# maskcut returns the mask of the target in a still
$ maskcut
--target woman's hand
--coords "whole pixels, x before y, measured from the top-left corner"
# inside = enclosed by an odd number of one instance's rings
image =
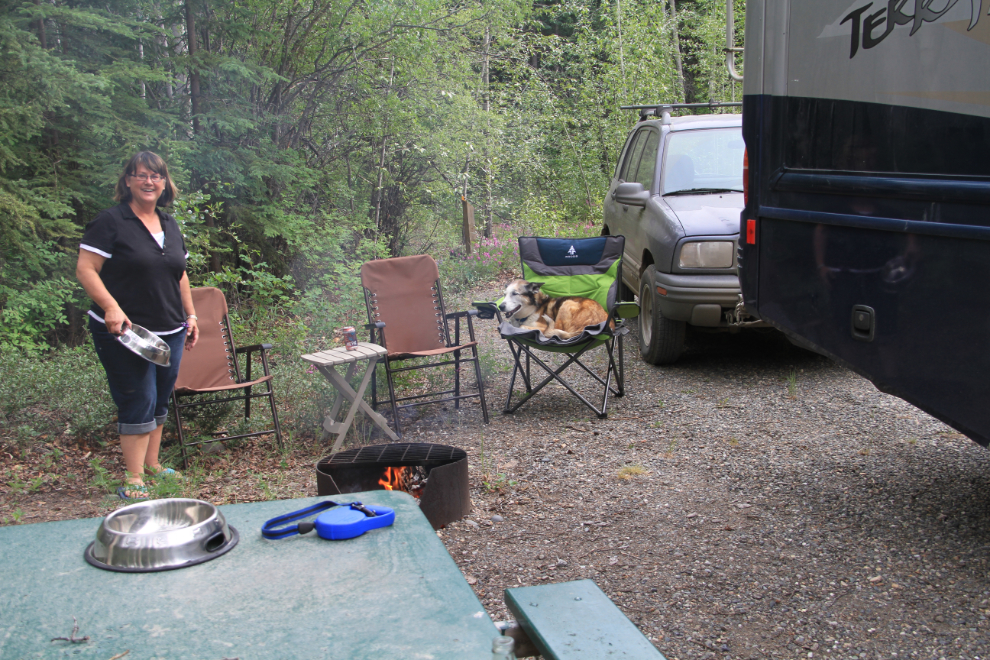
[[[198,341],[199,335],[198,321],[194,318],[188,318],[187,321],[188,327],[186,332],[185,345],[185,350],[192,350]]]
[[[105,320],[107,331],[113,335],[117,336],[121,335],[132,325],[129,319],[120,307],[114,307],[105,311]]]
[[[190,350],[195,346],[199,338],[198,320],[195,316],[195,308],[192,298],[191,289],[187,273],[183,272],[179,282],[180,295],[186,315],[187,330],[185,342],[185,349]]]

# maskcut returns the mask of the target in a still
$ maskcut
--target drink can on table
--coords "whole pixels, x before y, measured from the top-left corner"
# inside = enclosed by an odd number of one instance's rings
[[[355,327],[348,326],[340,329],[346,350],[355,350],[358,344]]]

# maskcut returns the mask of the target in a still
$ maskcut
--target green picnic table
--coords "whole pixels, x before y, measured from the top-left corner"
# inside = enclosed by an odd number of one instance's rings
[[[336,502],[360,501],[395,509],[395,524],[347,541],[326,541],[313,534],[272,541],[261,538],[260,528],[267,519],[315,504],[325,497],[220,506],[225,519],[240,533],[240,542],[230,552],[206,563],[181,569],[154,573],[121,573],[102,570],[85,563],[82,552],[95,537],[100,518],[34,524],[0,528],[0,658],[111,658],[128,651],[127,660],[155,658],[267,660],[293,658],[347,660],[417,658],[432,660],[490,658],[492,638],[500,634],[411,495],[395,491],[375,491],[337,496]],[[70,635],[75,617],[79,625],[78,637],[89,636],[89,642],[75,644],[51,639]]]

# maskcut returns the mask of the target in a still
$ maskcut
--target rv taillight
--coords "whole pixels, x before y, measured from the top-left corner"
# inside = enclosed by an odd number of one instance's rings
[[[743,183],[744,201],[744,205],[748,205],[749,174],[748,159],[748,149],[744,149],[743,166]]]
[[[756,245],[756,219],[747,219],[746,230],[746,243],[750,245]]]

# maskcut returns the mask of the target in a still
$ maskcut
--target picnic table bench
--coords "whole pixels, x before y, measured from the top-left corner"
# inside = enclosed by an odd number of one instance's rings
[[[546,660],[664,660],[664,657],[593,581],[587,580],[505,589],[505,602],[532,643]]]

